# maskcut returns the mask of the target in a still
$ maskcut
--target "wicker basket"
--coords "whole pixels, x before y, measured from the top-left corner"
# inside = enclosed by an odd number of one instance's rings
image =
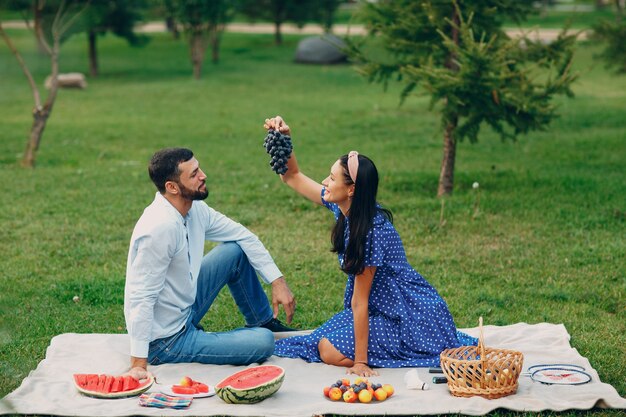
[[[454,396],[462,397],[479,396],[489,399],[494,399],[513,394],[517,391],[519,375],[522,371],[523,361],[523,354],[517,351],[491,348],[486,348],[484,344],[482,316],[479,320],[480,333],[478,346],[464,346],[457,348],[444,350],[440,355],[441,368],[448,381],[448,388]]]

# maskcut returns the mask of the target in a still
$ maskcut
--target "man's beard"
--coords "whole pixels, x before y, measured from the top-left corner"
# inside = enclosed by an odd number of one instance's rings
[[[196,200],[203,200],[207,198],[209,193],[208,188],[204,191],[196,190],[192,190],[185,187],[182,183],[178,183],[180,189],[181,197],[191,201]]]

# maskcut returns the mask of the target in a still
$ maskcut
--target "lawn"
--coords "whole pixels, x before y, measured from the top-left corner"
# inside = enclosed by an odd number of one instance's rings
[[[292,63],[298,37],[286,36],[283,47],[274,47],[272,35],[225,34],[220,65],[206,64],[202,81],[193,80],[185,43],[160,34],[144,49],[133,49],[113,36],[100,41],[101,77],[90,80],[87,90],[62,90],[43,138],[35,170],[18,167],[30,125],[32,100],[26,80],[5,45],[0,43],[0,170],[7,192],[0,202],[0,274],[0,398],[16,388],[41,359],[52,336],[67,332],[124,333],[123,296],[126,256],[132,227],[155,193],[146,173],[146,162],[157,148],[182,145],[192,148],[208,175],[209,205],[251,228],[268,247],[297,297],[298,307],[294,324],[301,328],[316,327],[341,308],[344,280],[328,247],[332,216],[292,193],[270,169],[263,147],[263,119],[280,113],[290,123],[301,168],[313,178],[323,179],[338,156],[354,148],[374,159],[381,175],[379,202],[392,210],[410,262],[444,295],[459,327],[476,327],[479,315],[491,325],[546,322],[564,323],[572,337],[571,344],[597,368],[601,378],[626,396],[626,214],[625,147],[626,78],[612,78],[592,56],[599,49],[582,43],[577,54],[576,67],[581,73],[574,99],[559,98],[561,116],[547,129],[505,144],[485,128],[478,144],[462,143],[458,147],[454,195],[445,202],[444,225],[440,225],[440,201],[436,196],[442,142],[438,114],[428,111],[428,96],[415,96],[399,107],[399,86],[392,84],[386,93],[377,85],[369,85],[349,66],[303,66]],[[244,324],[228,294],[223,292],[203,323],[207,330],[223,330]],[[40,83],[48,73],[46,58],[39,55],[26,31],[9,31]],[[87,71],[86,39],[77,35],[62,48],[61,71]],[[620,412],[606,411],[592,414],[618,416]]]

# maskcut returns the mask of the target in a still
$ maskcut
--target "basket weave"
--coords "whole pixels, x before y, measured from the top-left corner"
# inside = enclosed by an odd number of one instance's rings
[[[489,399],[494,399],[513,394],[517,391],[519,376],[522,370],[523,362],[523,354],[517,351],[502,349],[486,348],[484,344],[482,316],[479,320],[480,333],[478,346],[464,346],[457,348],[444,350],[440,355],[441,367],[446,378],[449,390],[455,396],[462,397],[479,396]]]

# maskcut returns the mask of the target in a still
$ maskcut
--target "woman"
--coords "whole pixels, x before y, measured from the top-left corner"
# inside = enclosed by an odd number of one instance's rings
[[[320,184],[300,172],[294,152],[288,161],[288,170],[281,177],[282,181],[297,192],[317,204],[325,206],[334,213],[336,222],[331,235],[332,251],[337,253],[341,269],[348,277],[344,298],[344,309],[308,336],[296,336],[276,341],[275,355],[347,367],[347,373],[365,376],[378,375],[372,367],[405,367],[438,366],[440,352],[447,348],[476,344],[476,339],[457,331],[453,320],[445,302],[433,287],[408,264],[400,238],[392,223],[391,213],[377,204],[378,173],[374,164],[369,158],[352,151],[335,162],[331,168],[330,175]],[[277,130],[283,134],[290,134],[289,127],[280,116],[265,120],[264,128]]]

